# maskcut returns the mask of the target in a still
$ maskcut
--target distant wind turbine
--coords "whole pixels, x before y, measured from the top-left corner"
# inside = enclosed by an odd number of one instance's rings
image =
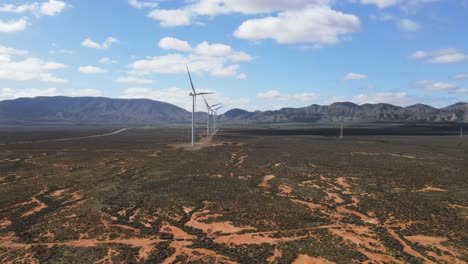
[[[344,139],[343,138],[343,123],[341,123],[340,128],[340,140]]]
[[[202,97],[207,108],[207,137],[210,133],[210,122],[211,124],[210,120],[211,118],[212,109],[204,97],[203,95]]]
[[[214,114],[213,119],[213,131],[216,131],[217,115],[217,111],[225,106],[220,106],[218,107],[217,108],[213,110]],[[218,105],[220,105],[219,103]]]
[[[190,72],[188,66],[189,65],[186,65],[187,71],[190,81],[191,87],[193,92],[190,93],[189,96],[192,96],[192,104],[193,102],[192,109],[192,124],[191,141],[191,145],[194,146],[195,144],[195,114],[196,100],[196,96],[198,95],[202,95],[213,94],[211,93],[197,93],[194,87]]]

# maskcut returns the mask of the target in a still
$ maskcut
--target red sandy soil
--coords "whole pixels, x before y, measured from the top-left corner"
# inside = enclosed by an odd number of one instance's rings
[[[0,221],[0,229],[2,229],[8,227],[12,223],[10,219],[6,218],[1,220]]]
[[[281,249],[277,248],[275,248],[273,252],[273,255],[266,260],[270,262],[276,262],[274,261],[278,258],[281,258],[282,257],[282,253]]]
[[[359,152],[351,152],[351,155],[359,155],[376,156],[388,156],[399,157],[411,159],[415,159],[417,157],[415,156],[406,154],[402,154],[384,153],[377,153]]]
[[[175,240],[191,240],[196,239],[196,236],[192,235],[191,235],[187,233],[181,229],[177,227],[173,226],[168,223],[164,223],[161,227],[160,232],[167,232],[173,234]]]
[[[275,176],[273,175],[266,175],[265,177],[264,175],[262,182],[257,186],[264,188],[269,188],[270,184],[269,186],[269,181],[275,178]]]
[[[36,207],[25,213],[20,216],[22,217],[26,217],[36,213],[48,207],[47,206],[47,205],[39,200],[35,197],[32,197],[31,199],[31,203],[36,203],[37,205]]]
[[[0,248],[28,248],[32,246],[44,246],[49,247],[58,246],[81,247],[95,247],[104,244],[122,244],[130,246],[136,248],[140,248],[139,253],[139,258],[142,259],[146,258],[153,248],[154,244],[164,241],[158,238],[140,238],[104,240],[90,239],[85,239],[68,241],[64,242],[44,243],[36,243],[26,244],[13,242],[17,238],[11,233],[4,237],[0,237]]]
[[[169,264],[174,263],[178,256],[183,256],[187,257],[187,262],[190,263],[197,261],[204,263],[218,263],[235,264],[236,262],[229,260],[226,256],[220,255],[213,251],[207,249],[199,248],[190,248],[193,242],[187,241],[175,241],[170,244],[170,248],[171,247],[175,249],[175,253],[168,258],[164,260],[163,264]]]
[[[447,190],[440,188],[432,186],[425,186],[424,188],[416,190],[417,192],[421,192],[436,191],[446,192]]]
[[[403,247],[403,251],[413,256],[424,260],[426,264],[427,263],[433,263],[432,261],[428,259],[418,252],[416,251],[402,239],[399,236],[394,230],[390,229],[386,230],[397,240],[398,240]]]
[[[192,215],[190,219],[185,225],[194,228],[201,230],[207,234],[211,236],[216,233],[220,233],[227,234],[235,233],[246,230],[254,230],[254,227],[238,227],[234,226],[231,222],[227,221],[219,222],[204,223],[203,221],[221,216],[222,215],[209,214],[210,212],[209,210],[205,210],[201,212],[197,212]]]
[[[289,194],[291,194],[293,190],[290,186],[283,184],[282,184],[278,187],[280,191],[281,192],[277,195],[286,196],[286,197],[291,195]]]
[[[307,255],[301,254],[302,255],[298,255],[298,256],[293,262],[293,264],[332,264],[336,262],[332,262],[320,257],[312,257]]]

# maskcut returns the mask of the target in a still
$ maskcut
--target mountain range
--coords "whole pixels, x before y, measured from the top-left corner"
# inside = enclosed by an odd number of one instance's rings
[[[170,123],[188,123],[191,119],[191,113],[180,107],[167,103],[146,99],[113,99],[101,97],[71,97],[58,96],[54,97],[19,98],[17,99],[0,101],[0,122],[17,124],[32,123],[86,123],[109,124],[147,124]],[[468,103],[459,103],[439,109],[427,105],[419,104],[403,107],[387,104],[367,104],[359,105],[348,102],[338,102],[328,106],[314,105],[298,108],[284,108],[279,110],[250,112],[242,109],[232,109],[220,116],[219,121],[227,123],[250,122],[260,123],[283,122],[338,122],[385,121],[402,122],[413,121],[436,122],[468,122]],[[206,113],[196,112],[196,119],[200,122],[206,121]]]

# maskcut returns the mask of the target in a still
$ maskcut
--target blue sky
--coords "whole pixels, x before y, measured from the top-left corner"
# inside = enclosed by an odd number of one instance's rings
[[[185,69],[187,63],[193,73],[194,83],[199,90],[216,92],[207,98],[211,104],[222,102],[229,108],[239,107],[251,110],[277,109],[283,107],[299,107],[314,104],[327,104],[337,101],[351,101],[359,104],[385,102],[404,106],[416,103],[425,103],[440,107],[461,101],[468,101],[468,0],[462,0],[247,0],[185,0],[181,1],[93,0],[24,0],[18,1],[0,0],[0,100],[44,95],[101,96],[116,98],[148,98],[173,103],[185,108],[190,108],[189,84]]]

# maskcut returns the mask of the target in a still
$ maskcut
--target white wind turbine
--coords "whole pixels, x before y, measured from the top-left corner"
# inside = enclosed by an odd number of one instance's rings
[[[212,109],[204,97],[203,95],[202,97],[207,108],[207,137],[210,133],[210,120]]]
[[[192,109],[192,124],[191,141],[191,145],[194,146],[195,144],[195,114],[196,100],[196,96],[198,95],[202,95],[211,94],[213,93],[197,93],[194,87],[190,72],[188,66],[189,65],[186,65],[187,71],[190,81],[191,87],[193,92],[190,93],[189,96],[192,96],[192,104],[193,102]]]
[[[217,108],[213,110],[214,115],[213,118],[213,131],[216,131],[217,114],[217,111],[225,106],[220,106],[218,107]],[[218,105],[220,105],[219,103]]]

